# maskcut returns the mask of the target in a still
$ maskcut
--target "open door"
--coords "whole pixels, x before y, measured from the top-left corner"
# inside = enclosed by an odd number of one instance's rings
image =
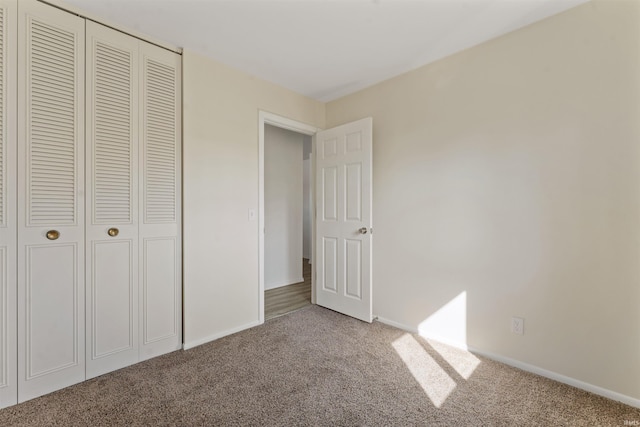
[[[316,304],[367,322],[372,322],[372,284],[371,279],[372,235],[372,117],[316,133],[316,233],[315,238]]]

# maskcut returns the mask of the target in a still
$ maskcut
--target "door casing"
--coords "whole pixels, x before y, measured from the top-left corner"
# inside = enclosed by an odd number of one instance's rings
[[[265,252],[264,245],[265,238],[264,195],[264,186],[265,182],[264,175],[265,145],[265,125],[268,124],[280,128],[293,131],[305,135],[312,136],[312,152],[315,152],[315,135],[320,129],[310,125],[265,111],[260,110],[258,115],[259,137],[259,150],[258,154],[259,158],[259,195],[258,218],[259,254],[259,304],[258,308],[259,312],[259,324],[264,323],[264,256]],[[312,216],[312,248],[314,248],[315,242],[315,213]],[[311,293],[312,303],[315,303],[315,275],[312,274],[312,288]],[[315,201],[315,188],[311,187],[311,198]],[[311,175],[313,176],[315,172],[315,166],[312,161],[311,169],[312,167]],[[312,249],[311,260],[313,266],[315,254]]]

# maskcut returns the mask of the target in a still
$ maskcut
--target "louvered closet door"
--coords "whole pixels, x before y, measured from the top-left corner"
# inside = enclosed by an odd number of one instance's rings
[[[140,63],[142,68],[140,88],[141,98],[140,120],[141,134],[140,168],[142,172],[140,186],[141,203],[140,230],[140,268],[141,360],[181,348],[181,302],[182,288],[181,283],[180,202],[181,126],[180,102],[181,62],[179,55],[140,41]]]
[[[87,377],[90,378],[138,362],[138,183],[137,175],[138,125],[137,39],[89,21],[87,25],[87,63],[86,67],[87,93],[86,195],[87,199],[86,232],[86,263]]]
[[[0,0],[0,408],[17,403],[17,376],[16,291],[17,235],[16,212],[16,108],[16,54],[17,20],[15,0]]]
[[[18,376],[19,401],[23,401],[81,381],[85,378],[84,220],[84,19],[31,0],[19,0],[18,5],[18,153],[20,169],[18,177]]]

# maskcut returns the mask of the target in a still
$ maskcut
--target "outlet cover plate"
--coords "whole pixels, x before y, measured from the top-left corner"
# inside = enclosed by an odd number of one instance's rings
[[[515,334],[522,335],[524,334],[524,318],[516,317],[512,317],[511,326],[511,332]]]

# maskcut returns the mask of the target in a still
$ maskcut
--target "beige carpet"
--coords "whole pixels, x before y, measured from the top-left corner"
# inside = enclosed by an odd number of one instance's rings
[[[311,306],[271,320],[266,324],[184,352],[180,351],[133,366],[4,410],[0,410],[0,426],[73,426],[78,425],[165,426],[414,426],[623,426],[626,422],[640,421],[639,410],[455,349],[450,348],[375,322],[369,325],[316,306]]]

